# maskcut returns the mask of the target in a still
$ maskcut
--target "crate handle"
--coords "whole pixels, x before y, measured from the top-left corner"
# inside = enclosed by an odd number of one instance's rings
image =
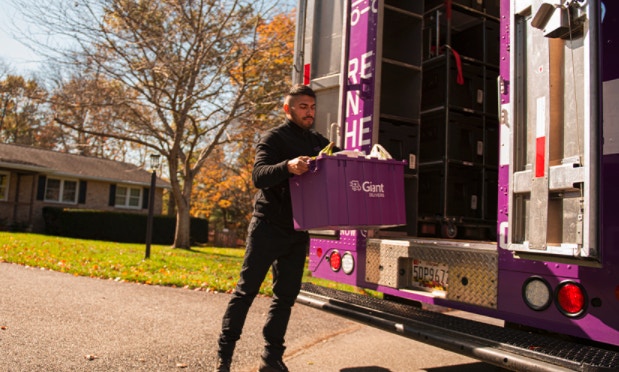
[[[311,158],[308,163],[308,167],[310,172],[314,173],[318,171],[318,163],[316,158]]]

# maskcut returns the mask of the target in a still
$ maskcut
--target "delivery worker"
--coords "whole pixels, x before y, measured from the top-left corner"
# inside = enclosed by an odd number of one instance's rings
[[[252,176],[254,184],[258,191],[254,199],[253,215],[249,225],[244,260],[237,285],[233,293],[223,318],[222,329],[218,342],[219,347],[216,371],[229,371],[235,345],[241,334],[248,311],[268,271],[272,266],[273,280],[273,298],[263,330],[265,345],[258,371],[289,371],[282,360],[285,348],[284,341],[292,307],[300,290],[309,238],[307,231],[295,231],[293,225],[292,206],[288,179],[295,175],[300,175],[308,171],[308,161],[330,142],[313,129],[316,104],[315,93],[310,87],[303,85],[294,85],[285,97],[283,108],[286,119],[284,123],[266,132],[258,143]]]

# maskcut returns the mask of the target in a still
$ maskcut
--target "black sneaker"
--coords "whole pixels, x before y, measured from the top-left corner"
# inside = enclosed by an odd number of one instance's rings
[[[214,371],[217,372],[230,372],[231,359],[227,359],[219,357],[218,356],[216,366]]]
[[[262,358],[261,357],[261,362],[259,368],[259,372],[289,372],[288,368],[286,366],[281,359],[275,360],[275,361]]]

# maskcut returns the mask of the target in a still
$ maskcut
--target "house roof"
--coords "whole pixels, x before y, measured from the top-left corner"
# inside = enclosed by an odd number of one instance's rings
[[[92,180],[123,183],[150,186],[151,173],[132,164],[87,156],[64,153],[33,147],[10,144],[0,144],[0,169],[7,169],[34,172],[65,177],[71,177],[86,180]],[[169,188],[171,184],[158,178],[156,183],[157,187]]]

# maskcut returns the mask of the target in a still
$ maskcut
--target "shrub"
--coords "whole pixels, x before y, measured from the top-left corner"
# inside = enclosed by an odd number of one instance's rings
[[[55,207],[43,207],[43,214],[45,225],[45,234],[52,235],[77,238],[130,243],[143,243],[146,239],[146,233],[147,215],[143,214],[72,209],[66,209]],[[176,217],[159,215],[153,217],[152,244],[168,245],[173,243],[176,223]],[[202,244],[208,242],[208,220],[192,217],[190,223],[191,244]]]

